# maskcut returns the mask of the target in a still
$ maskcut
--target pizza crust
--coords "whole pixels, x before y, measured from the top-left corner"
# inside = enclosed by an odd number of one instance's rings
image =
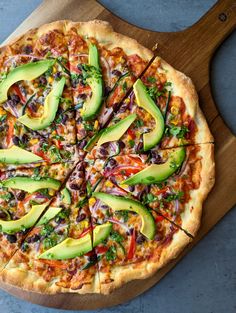
[[[200,172],[200,185],[198,189],[193,189],[190,193],[191,200],[186,204],[184,212],[181,216],[182,220],[182,224],[181,227],[186,231],[193,236],[195,236],[200,226],[202,213],[202,209],[203,203],[210,191],[213,187],[215,182],[215,173],[214,150],[214,144],[203,144],[199,145],[200,149],[198,156],[202,156],[201,168],[198,169],[198,172]]]
[[[171,243],[163,247],[163,249],[158,257],[154,255],[152,259],[135,264],[130,264],[122,266],[118,266],[114,265],[111,270],[110,277],[111,275],[112,282],[106,283],[102,283],[105,275],[100,271],[99,276],[101,284],[101,294],[108,294],[120,287],[124,284],[132,280],[141,279],[145,279],[153,275],[157,271],[163,267],[169,262],[177,257],[180,253],[192,240],[190,237],[185,234],[182,230],[178,230],[174,235]]]
[[[172,82],[173,86],[173,91],[172,95],[175,95],[183,98],[188,113],[192,118],[195,122],[197,126],[197,131],[194,142],[190,144],[214,143],[214,139],[207,124],[206,120],[203,114],[199,105],[198,95],[191,79],[181,72],[180,72],[175,69],[169,64],[161,58],[157,57],[153,62],[161,62],[161,66],[164,70],[168,82]]]
[[[31,271],[23,268],[18,267],[11,260],[6,267],[0,274],[0,281],[6,284],[15,286],[27,291],[31,291],[46,294],[69,293],[85,294],[90,293],[100,293],[100,288],[98,276],[98,271],[94,277],[94,284],[85,284],[79,289],[66,288],[56,285],[56,279],[49,282],[45,281],[42,277]]]
[[[127,55],[138,54],[142,59],[146,61],[150,61],[153,56],[153,54],[151,51],[140,44],[135,40],[124,35],[114,32],[112,26],[107,22],[99,20],[95,20],[87,22],[78,22],[66,21],[66,31],[68,31],[72,28],[76,28],[79,34],[86,37],[93,37],[100,43],[105,45],[107,49],[112,49],[116,47],[119,47],[123,49]]]

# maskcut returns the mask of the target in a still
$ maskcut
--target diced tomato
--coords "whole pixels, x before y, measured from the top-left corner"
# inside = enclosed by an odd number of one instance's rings
[[[35,154],[39,156],[45,160],[46,162],[50,162],[51,161],[47,156],[42,150],[38,150],[38,148],[39,147],[35,146],[34,153]]]
[[[75,73],[80,74],[81,72],[81,70],[77,68],[78,67],[70,63],[69,64],[70,71]]]
[[[8,121],[8,127],[6,140],[7,148],[10,144],[14,133],[14,124],[12,119],[10,118]]]
[[[91,251],[87,253],[86,252],[85,256],[93,256],[94,255],[94,251]]]
[[[127,256],[127,259],[132,259],[134,256],[136,248],[136,234],[134,229],[131,237],[131,239],[130,244]]]
[[[124,176],[129,176],[131,174],[135,174],[142,170],[142,168],[138,166],[137,167],[135,166],[120,166],[114,169],[115,170],[107,171],[105,174],[104,172],[105,177],[108,177],[112,175],[113,176],[120,174]]]
[[[60,140],[56,140],[56,145],[59,150],[63,148],[63,145],[62,145]]]
[[[156,215],[158,216],[155,218],[156,223],[160,222],[165,219],[164,218],[164,217],[160,215]]]
[[[98,254],[102,254],[106,252],[107,252],[108,248],[109,247],[103,246],[100,246],[96,247],[96,253]]]
[[[135,134],[133,130],[129,128],[128,131],[127,131],[129,136],[133,139],[135,139]]]
[[[67,264],[62,262],[63,261],[55,260],[51,260],[41,259],[36,260],[39,261],[43,263],[52,267],[56,267],[62,269],[67,269]]]
[[[25,97],[22,93],[18,85],[16,84],[15,83],[12,87],[12,88],[17,95],[18,95],[20,99],[23,104],[26,102],[26,98]]]
[[[84,93],[89,92],[91,89],[92,88],[88,85],[84,85],[86,86],[79,85],[76,89],[77,92],[81,94]]]

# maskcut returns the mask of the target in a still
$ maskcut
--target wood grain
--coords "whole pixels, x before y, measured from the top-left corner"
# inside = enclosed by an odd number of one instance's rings
[[[151,49],[157,44],[157,48],[155,52],[175,67],[190,76],[194,82],[199,95],[201,108],[203,110],[215,139],[216,177],[216,185],[204,204],[201,229],[196,237],[177,259],[173,261],[150,278],[143,281],[132,281],[108,296],[98,295],[89,295],[81,296],[74,294],[60,294],[53,296],[48,296],[24,291],[9,285],[0,286],[10,293],[31,302],[46,306],[64,309],[94,309],[116,305],[129,300],[148,289],[159,281],[236,203],[236,195],[235,191],[236,176],[231,174],[236,172],[236,139],[224,123],[216,107],[211,93],[209,73],[211,59],[216,49],[222,42],[236,27],[236,0],[220,0],[195,24],[189,28],[180,32],[168,33],[155,32],[141,29],[122,20],[104,8],[98,3],[92,0],[47,0],[42,3],[16,30],[4,43],[31,28],[37,27],[45,23],[60,19],[71,19],[75,21],[85,21],[93,19],[101,19],[110,22],[116,31],[136,39],[145,46]]]

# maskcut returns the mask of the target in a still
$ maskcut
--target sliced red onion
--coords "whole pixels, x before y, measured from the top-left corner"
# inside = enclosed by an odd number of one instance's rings
[[[129,96],[130,100],[129,107],[129,109],[132,109],[133,108],[134,100],[135,95],[133,91],[132,91]]]
[[[176,199],[175,202],[175,212],[178,213],[179,213],[180,205],[179,204],[179,200]]]
[[[36,252],[39,252],[40,248],[40,246],[41,242],[39,241],[38,240],[35,244],[34,249],[35,247]]]
[[[128,193],[124,190],[120,189],[113,189],[109,190],[109,193],[113,195],[124,196],[128,195],[126,194]]]
[[[114,154],[117,153],[117,143],[113,142],[110,143],[111,152],[114,152]]]
[[[12,113],[15,117],[19,118],[19,116],[18,112],[14,106],[9,103],[11,103],[10,101],[6,101],[3,106],[4,108],[4,109],[8,110],[8,108],[10,109],[10,113]]]
[[[96,211],[99,207],[101,203],[101,201],[100,200],[96,200],[95,204],[93,205],[91,209],[92,211]]]
[[[40,194],[36,194],[35,199],[47,199],[49,198],[45,195],[38,193]]]
[[[124,165],[120,165],[116,167],[107,171],[104,171],[104,176],[107,177],[111,176],[113,173],[119,170],[121,171],[127,169],[127,167],[130,169],[137,169],[137,166],[133,166],[129,165],[130,166]]]
[[[101,113],[98,118],[99,122],[102,126],[104,126],[110,117],[113,112],[113,109],[112,108],[108,108],[104,107],[101,112]]]
[[[88,54],[84,53],[80,53],[82,54],[71,54],[72,57],[88,57]]]
[[[108,218],[107,221],[108,221],[115,224],[119,225],[125,229],[127,233],[128,232],[129,234],[130,231],[128,227],[125,223],[119,221],[112,218]]]
[[[4,62],[4,66],[13,61],[19,58],[20,57],[27,57],[31,59],[36,59],[34,58],[38,59],[42,59],[44,58],[32,55],[22,54],[18,54],[20,55],[16,55],[11,57]]]
[[[58,224],[54,229],[55,232],[58,232],[65,229],[68,225],[66,224]]]

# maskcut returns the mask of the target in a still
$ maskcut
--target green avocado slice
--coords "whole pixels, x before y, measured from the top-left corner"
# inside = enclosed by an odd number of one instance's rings
[[[138,106],[139,106],[145,109],[154,119],[156,124],[154,129],[151,131],[147,133],[143,134],[143,137],[144,151],[147,151],[156,146],[160,141],[163,135],[165,126],[164,118],[160,110],[154,102],[147,92],[145,85],[144,85],[140,79],[138,79],[135,83],[133,87]]]
[[[28,177],[13,177],[1,182],[4,187],[23,190],[27,192],[32,193],[38,190],[43,189],[52,189],[57,190],[60,188],[61,182],[55,179],[51,178],[42,178],[39,180],[35,180],[34,178]]]
[[[122,184],[132,185],[141,184],[145,184],[147,185],[164,181],[165,180],[180,168],[185,158],[186,154],[185,148],[183,147],[178,147],[180,148],[175,148],[171,150],[168,160],[165,163],[161,164],[153,164],[122,182]]]
[[[108,223],[103,224],[95,227],[93,231],[93,247],[95,247],[101,243],[104,240],[108,237],[112,229],[112,224],[108,222]]]
[[[0,149],[0,161],[1,163],[12,164],[25,164],[42,161],[43,159],[40,157],[17,146],[14,146],[14,145],[8,149]]]
[[[21,218],[17,220],[6,221],[0,220],[0,228],[2,232],[10,234],[15,233],[22,230],[27,229],[34,225],[35,223],[49,203],[49,202],[39,205],[33,205],[30,211],[26,215]]]
[[[33,130],[40,130],[44,129],[50,125],[54,120],[57,112],[60,99],[61,95],[62,95],[65,83],[66,82],[65,77],[62,77],[59,82],[55,82],[51,91],[47,96],[45,100],[44,107],[44,112],[42,116],[38,118],[36,118],[30,117],[26,114],[17,119],[20,122],[29,128]]]
[[[55,217],[63,208],[59,207],[49,207],[45,213],[41,218],[37,224],[35,225],[38,226],[45,224]]]
[[[61,191],[62,199],[63,203],[70,205],[71,203],[71,196],[69,191],[66,187],[62,190]]]
[[[97,192],[93,193],[94,197],[99,199],[111,208],[112,210],[119,211],[125,210],[135,212],[140,215],[142,220],[142,224],[140,232],[149,239],[153,239],[155,235],[156,229],[155,223],[154,219],[152,215],[149,211],[144,205],[137,201],[133,200],[129,198],[117,196],[101,192]]]
[[[101,136],[98,141],[97,144],[99,146],[107,142],[115,141],[119,140],[128,129],[132,123],[133,123],[137,116],[136,114],[132,114],[115,124],[107,128],[103,131]]]
[[[39,255],[38,259],[48,259],[61,260],[74,258],[85,254],[92,250],[95,246],[92,242],[91,234],[89,233],[84,236],[78,239],[68,238],[63,241],[57,245]],[[111,223],[107,223],[102,225],[96,226],[93,231],[95,234],[94,238],[94,242],[97,245],[108,237],[110,233],[112,227]]]
[[[7,74],[6,78],[3,79],[0,84],[0,103],[2,103],[6,101],[8,97],[7,95],[8,93],[9,88],[15,83],[19,81],[24,80],[30,81],[33,80],[41,75],[49,69],[55,62],[55,60],[41,60],[43,61],[33,62],[19,66],[13,69]]]
[[[94,119],[100,108],[102,103],[103,95],[103,83],[100,65],[99,64],[99,54],[96,45],[90,43],[89,48],[89,54],[88,67],[89,65],[88,77],[86,80],[89,85],[91,88],[92,92],[92,96],[85,101],[83,105],[83,107],[81,115],[82,117],[85,121]]]

